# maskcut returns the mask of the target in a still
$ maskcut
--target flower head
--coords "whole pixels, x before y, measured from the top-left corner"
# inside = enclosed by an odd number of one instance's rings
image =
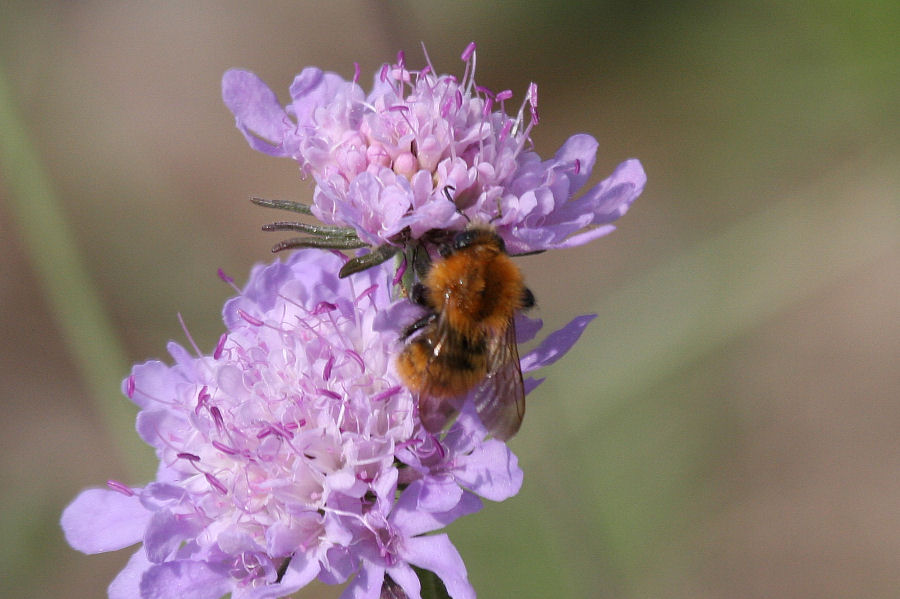
[[[591,174],[598,145],[592,136],[579,133],[569,138],[551,159],[543,160],[530,149],[530,132],[537,123],[537,85],[531,84],[515,116],[505,113],[512,91],[493,92],[476,84],[474,43],[461,55],[467,66],[461,78],[437,74],[430,64],[419,70],[409,70],[403,55],[377,72],[368,95],[358,84],[358,72],[351,81],[314,67],[305,68],[290,87],[291,102],[282,108],[273,92],[252,72],[230,69],[223,77],[223,99],[236,118],[237,125],[253,148],[274,156],[290,157],[298,162],[302,175],[315,178],[312,213],[325,223],[352,227],[364,243],[402,245],[425,236],[430,230],[460,230],[470,221],[493,222],[512,254],[579,245],[605,234],[642,191],[646,178],[638,160],[624,161],[610,177],[577,196]]]
[[[140,407],[136,430],[156,451],[160,462],[156,480],[140,489],[112,481],[107,489],[86,490],[66,509],[61,523],[72,546],[89,553],[115,550],[139,542],[144,543],[109,589],[111,598],[185,596],[214,598],[229,592],[236,598],[280,597],[292,593],[315,578],[336,583],[352,578],[347,597],[375,597],[386,574],[412,597],[419,596],[411,564],[437,572],[454,597],[474,597],[460,556],[444,534],[421,536],[481,507],[477,494],[497,502],[516,494],[523,478],[515,457],[503,443],[489,439],[476,416],[464,413],[442,439],[426,432],[417,419],[414,398],[400,383],[393,368],[400,326],[407,320],[408,302],[392,300],[392,269],[382,265],[342,280],[336,276],[343,260],[330,252],[304,250],[294,253],[287,262],[255,267],[243,292],[225,304],[224,318],[228,331],[209,355],[193,356],[173,342],[168,346],[175,365],[152,361],[137,366],[123,384],[123,392]],[[572,343],[551,334],[542,346],[524,358],[525,371],[551,362]],[[584,323],[574,321],[566,330],[577,336]]]

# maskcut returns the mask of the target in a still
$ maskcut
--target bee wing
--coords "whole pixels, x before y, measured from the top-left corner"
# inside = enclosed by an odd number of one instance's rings
[[[430,374],[426,378],[426,383],[420,391],[418,399],[418,411],[421,422],[428,432],[436,434],[443,430],[448,421],[459,411],[459,402],[436,393],[432,385],[427,382],[432,381],[436,378]],[[454,341],[450,339],[452,331],[444,315],[440,315],[427,331],[423,333],[426,337],[431,350],[431,360],[428,368],[439,368],[438,364],[447,350]]]
[[[514,436],[519,429],[524,416],[525,408],[524,386],[516,342],[516,333],[514,324],[511,320],[504,335],[490,340],[487,350],[488,360],[488,373],[484,380],[476,387],[473,400],[482,423],[494,437],[505,441]]]
[[[418,403],[418,409],[419,417],[425,429],[431,433],[436,434],[442,431],[451,417],[455,415],[458,411],[451,399],[436,397],[430,394],[426,390],[419,394]]]

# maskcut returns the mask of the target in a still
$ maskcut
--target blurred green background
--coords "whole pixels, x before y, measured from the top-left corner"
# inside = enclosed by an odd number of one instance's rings
[[[512,445],[527,476],[520,496],[453,524],[451,531],[481,598],[895,598],[900,587],[900,173],[900,2],[855,2],[337,2],[192,3],[7,2],[0,7],[0,325],[4,342],[0,351],[0,596],[99,598],[131,552],[86,557],[66,547],[57,523],[60,512],[79,490],[113,478],[140,485],[152,475],[152,454],[132,433],[134,411],[117,390],[131,363],[165,356],[166,340],[185,341],[175,314],[180,312],[201,348],[210,351],[222,330],[220,308],[232,291],[215,276],[219,266],[241,283],[277,238],[257,231],[274,213],[251,207],[247,196],[309,200],[312,192],[291,163],[250,151],[220,99],[219,78],[228,67],[252,68],[285,100],[292,76],[310,64],[351,76],[355,60],[366,74],[404,48],[410,65],[421,65],[421,40],[439,71],[460,73],[459,53],[471,39],[479,43],[478,83],[522,97],[530,80],[539,83],[541,122],[532,135],[538,152],[547,157],[573,132],[590,132],[601,142],[594,181],[627,157],[640,157],[650,178],[646,190],[614,234],[586,247],[521,259],[549,326],[586,311],[600,314],[581,342],[530,398],[528,419]],[[300,597],[337,597],[339,589],[314,585]]]

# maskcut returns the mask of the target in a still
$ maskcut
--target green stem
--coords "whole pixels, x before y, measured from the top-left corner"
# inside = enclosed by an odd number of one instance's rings
[[[427,570],[413,567],[421,583],[421,595],[422,599],[451,599],[443,583],[434,572]]]
[[[0,179],[4,182],[13,219],[66,347],[81,376],[107,431],[119,452],[119,458],[130,476],[142,476],[148,472],[149,450],[134,433],[135,408],[119,392],[119,382],[128,371],[124,350],[105,313],[76,243],[50,179],[29,139],[27,129],[15,108],[10,87],[4,71],[0,66]]]

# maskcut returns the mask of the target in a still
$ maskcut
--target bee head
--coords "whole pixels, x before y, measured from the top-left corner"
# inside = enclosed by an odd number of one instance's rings
[[[496,232],[491,223],[500,217],[500,206],[498,197],[498,214],[488,222],[473,222],[458,206],[451,194],[456,189],[452,186],[448,185],[443,188],[444,197],[456,207],[456,212],[466,220],[468,224],[464,230],[454,235],[451,243],[447,246],[442,246],[439,250],[440,255],[445,258],[453,252],[478,245],[494,246],[501,253],[506,253],[505,242]]]
[[[453,251],[460,250],[478,245],[494,246],[502,253],[506,253],[505,243],[503,239],[490,225],[481,223],[472,223],[464,230],[456,234],[453,239],[452,246]]]

